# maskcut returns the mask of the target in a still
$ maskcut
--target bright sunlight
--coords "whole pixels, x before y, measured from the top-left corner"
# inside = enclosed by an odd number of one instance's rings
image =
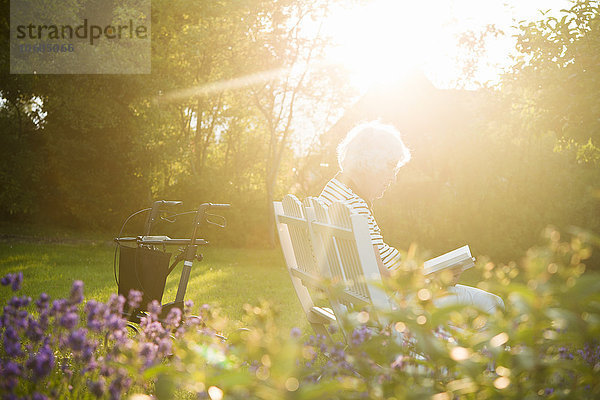
[[[363,90],[373,84],[389,82],[399,79],[408,72],[416,68],[422,69],[437,86],[451,86],[461,73],[459,63],[464,56],[458,44],[458,37],[462,32],[483,30],[487,24],[493,24],[505,33],[496,38],[486,40],[485,59],[481,61],[477,78],[481,81],[496,80],[501,69],[509,64],[514,45],[512,37],[514,21],[539,16],[540,10],[556,12],[568,5],[568,1],[562,0],[517,2],[513,1],[489,1],[463,0],[428,2],[408,2],[393,0],[377,0],[366,4],[348,7],[332,14],[324,28],[337,45],[329,52],[327,61],[344,65],[352,75],[354,84]]]

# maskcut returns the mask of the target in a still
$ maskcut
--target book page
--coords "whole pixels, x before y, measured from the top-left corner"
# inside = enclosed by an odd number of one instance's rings
[[[424,262],[424,273],[425,275],[442,270],[443,269],[450,268],[464,264],[472,264],[473,262],[469,246],[464,246]]]

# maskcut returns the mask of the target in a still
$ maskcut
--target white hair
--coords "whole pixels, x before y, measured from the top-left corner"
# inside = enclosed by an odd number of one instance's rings
[[[388,163],[394,162],[396,170],[406,164],[411,158],[411,152],[401,139],[401,135],[393,126],[380,123],[376,121],[366,123],[363,123],[353,128],[340,143],[337,148],[337,157],[340,170],[351,174],[364,169],[379,171],[389,168]]]

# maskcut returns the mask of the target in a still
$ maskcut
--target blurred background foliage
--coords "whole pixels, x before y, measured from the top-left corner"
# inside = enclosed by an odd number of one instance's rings
[[[397,183],[375,207],[375,214],[388,242],[404,249],[414,242],[436,254],[468,242],[476,254],[486,254],[499,261],[514,259],[539,240],[540,232],[550,223],[561,229],[573,225],[599,232],[600,132],[600,44],[599,7],[597,1],[578,1],[558,19],[543,16],[537,21],[521,21],[514,65],[495,86],[479,85],[476,90],[439,90],[415,74],[383,88],[375,86],[359,99],[341,67],[317,64],[331,42],[318,28],[331,9],[333,2],[244,0],[199,2],[153,0],[152,5],[152,73],[148,75],[9,75],[9,1],[1,0],[0,35],[2,39],[0,93],[0,219],[16,224],[28,223],[115,232],[126,216],[158,199],[183,200],[189,209],[205,201],[231,203],[234,207],[228,212],[229,228],[217,236],[221,243],[240,246],[265,246],[274,243],[270,203],[289,192],[314,196],[336,171],[334,147],[350,126],[363,119],[379,119],[396,124],[414,152],[413,161],[401,171]],[[462,42],[476,62],[485,33]],[[465,81],[472,77],[473,64],[465,65]]]

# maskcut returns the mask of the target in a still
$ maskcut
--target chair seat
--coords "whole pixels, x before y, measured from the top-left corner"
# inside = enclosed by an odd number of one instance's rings
[[[334,314],[332,309],[324,307],[319,307],[315,306],[311,308],[311,317],[313,317],[317,320],[310,322],[315,322],[325,324],[336,323],[336,318]]]

